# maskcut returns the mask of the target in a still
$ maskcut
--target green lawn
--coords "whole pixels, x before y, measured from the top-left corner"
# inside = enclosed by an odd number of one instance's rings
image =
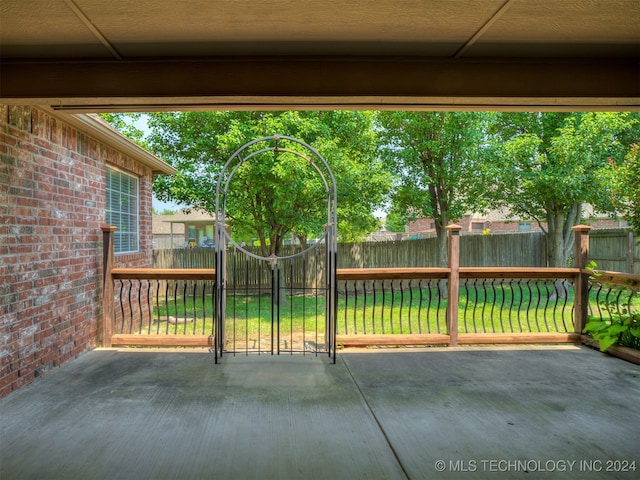
[[[573,330],[573,297],[571,291],[567,299],[550,299],[551,288],[532,283],[529,287],[497,285],[484,289],[461,288],[459,302],[459,332],[505,332],[561,332]],[[339,334],[408,333],[446,333],[446,299],[439,298],[435,287],[421,289],[417,288],[373,293],[339,294],[336,320]],[[213,314],[212,297],[208,295],[203,302],[202,298],[180,297],[168,301],[161,299],[154,309],[154,317],[149,333],[190,334],[212,334]],[[228,295],[226,302],[226,329],[236,337],[271,336],[271,320],[278,323],[278,310],[272,307],[271,296],[254,296]],[[286,295],[286,301],[281,302],[279,313],[280,335],[288,335],[297,332],[325,334],[325,298],[300,295]],[[168,323],[167,316],[174,317]]]

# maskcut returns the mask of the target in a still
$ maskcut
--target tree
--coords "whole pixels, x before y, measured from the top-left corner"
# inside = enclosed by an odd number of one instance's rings
[[[392,208],[387,214],[385,225],[386,230],[392,232],[406,232],[406,221],[404,215],[396,209]]]
[[[457,112],[382,112],[378,115],[381,149],[389,167],[395,174],[395,188],[392,199],[392,211],[402,216],[406,222],[420,217],[433,219],[436,230],[440,265],[447,265],[447,240],[445,228],[450,222],[455,222],[469,212],[484,210],[484,202],[482,177],[475,174],[482,160],[482,148],[484,141],[484,125],[486,114],[480,113]]]
[[[627,220],[635,232],[640,235],[640,144],[633,144],[624,162],[619,166],[612,165],[614,186],[613,193],[614,204],[616,208]]]
[[[308,112],[288,111],[284,112],[191,112],[150,114],[148,123],[152,131],[148,139],[152,151],[171,163],[178,171],[177,175],[157,179],[153,187],[158,199],[176,201],[213,214],[215,210],[215,191],[217,179],[223,165],[236,150],[251,140],[276,134],[295,137],[311,145],[327,160],[337,181],[338,195],[338,232],[341,239],[352,240],[377,229],[378,223],[372,213],[383,202],[390,185],[389,175],[377,157],[373,112]],[[294,233],[304,243],[307,237],[320,235],[326,222],[326,197],[314,171],[297,156],[280,153],[262,157],[257,161],[246,162],[236,172],[227,196],[227,214],[233,233],[260,238],[264,254],[279,254],[284,238]]]
[[[622,161],[629,147],[629,140],[637,123],[637,116],[626,113],[502,113],[497,114],[490,130],[493,156],[493,162],[485,164],[487,177],[495,181],[492,197],[496,204],[505,206],[515,215],[535,220],[547,237],[548,253],[548,266],[566,268],[573,245],[572,227],[581,222],[582,205],[589,202],[598,212],[614,212],[611,194],[611,185],[606,172],[611,162],[617,164]]]
[[[145,132],[137,126],[137,122],[141,121],[143,113],[102,113],[99,116],[118,130],[123,134],[136,143],[144,148],[149,148],[144,138],[145,136]]]

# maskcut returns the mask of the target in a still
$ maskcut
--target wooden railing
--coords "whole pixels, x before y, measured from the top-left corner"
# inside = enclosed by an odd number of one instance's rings
[[[590,272],[585,269],[588,253],[588,227],[576,227],[575,268],[514,268],[462,267],[458,266],[460,226],[448,226],[450,264],[445,268],[339,269],[337,273],[338,287],[338,320],[338,343],[347,346],[382,345],[452,345],[515,343],[552,343],[579,342],[589,309],[588,294]],[[149,269],[113,268],[110,238],[114,230],[105,228],[104,306],[103,341],[104,346],[129,345],[208,346],[213,344],[215,309],[210,307],[215,301],[215,269]],[[426,325],[413,328],[411,319],[421,315],[426,303],[419,303],[412,312],[408,306],[408,330],[354,329],[341,326],[341,314],[359,316],[376,315],[370,309],[365,312],[351,306],[356,301],[366,308],[369,304],[375,309],[375,294],[385,289],[398,298],[438,294],[438,312],[434,330]],[[499,292],[491,301],[493,308],[502,301],[494,315],[501,317],[507,309],[518,315],[529,315],[528,310],[552,310],[548,298],[557,295],[569,300],[563,307],[557,325],[520,326],[520,316],[503,328],[487,327],[473,319],[476,312],[488,307],[477,306],[491,297],[492,291],[511,291],[509,304],[504,294],[498,302]],[[197,325],[188,316],[188,309],[203,311],[205,320]],[[525,306],[520,299],[516,309],[516,298],[522,298],[520,290],[530,288],[529,299],[538,295]],[[175,305],[175,318],[169,322],[169,304]],[[378,305],[378,313],[384,315],[384,305]],[[421,280],[430,282],[424,289]],[[163,311],[162,302],[168,306]]]
[[[338,271],[339,295],[347,307],[337,314],[339,331],[338,342],[345,346],[388,345],[449,345],[515,343],[554,343],[579,342],[582,319],[577,313],[574,290],[583,271],[576,268],[493,268],[462,267],[456,270],[457,278],[452,278],[452,270],[448,268],[384,269],[350,269]],[[487,318],[495,317],[496,322],[487,326]],[[389,292],[397,294],[384,304]],[[401,295],[394,308],[393,302],[399,291]],[[503,314],[510,325],[502,325]],[[529,320],[530,313],[535,320]]]

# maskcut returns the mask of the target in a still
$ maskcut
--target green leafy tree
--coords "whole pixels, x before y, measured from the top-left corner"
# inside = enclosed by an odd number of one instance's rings
[[[378,116],[382,154],[395,177],[395,188],[392,199],[392,212],[402,217],[405,222],[421,218],[430,218],[434,220],[437,238],[440,265],[447,265],[447,241],[445,228],[449,223],[457,221],[467,213],[484,210],[483,177],[476,174],[483,157],[482,152],[486,114],[465,112],[381,112]]]
[[[640,235],[640,144],[633,144],[624,162],[619,167],[612,164],[614,188],[614,203],[616,208],[624,217],[629,223],[635,232]]]
[[[174,201],[211,213],[215,213],[215,191],[217,179],[223,165],[236,150],[251,140],[276,134],[298,138],[311,145],[327,160],[336,179],[338,191],[338,230],[341,240],[354,240],[378,228],[378,221],[371,213],[383,203],[390,186],[389,176],[377,156],[373,113],[336,111],[324,112],[191,112],[150,114],[148,123],[152,133],[147,137],[152,151],[168,161],[179,171],[175,176],[158,178],[154,184],[154,192],[159,200]],[[315,171],[297,156],[279,153],[244,163],[234,176],[227,197],[227,216],[234,235],[259,238],[265,254],[279,254],[284,239],[293,234],[305,244],[307,237],[321,235],[326,221],[326,196]]]
[[[391,209],[388,213],[386,218],[385,227],[387,231],[394,232],[405,232],[406,228],[406,221],[404,215],[396,209]]]
[[[103,113],[98,115],[118,130],[123,134],[145,149],[148,149],[148,145],[145,139],[145,132],[138,126],[140,121],[142,121],[143,114],[139,113]]]
[[[611,164],[619,164],[629,150],[629,142],[637,125],[637,116],[627,113],[499,113],[491,124],[489,140],[492,144],[493,161],[485,164],[485,173],[488,179],[493,179],[495,186],[491,194],[495,204],[507,207],[514,214],[524,218],[534,219],[547,237],[548,251],[548,265],[552,267],[566,267],[574,244],[572,227],[580,223],[583,204],[589,203],[599,212],[613,212],[615,207],[612,201],[608,170]]]

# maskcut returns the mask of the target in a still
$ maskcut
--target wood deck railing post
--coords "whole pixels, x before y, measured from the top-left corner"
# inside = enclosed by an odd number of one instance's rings
[[[571,228],[574,232],[575,236],[574,267],[580,270],[575,279],[574,316],[574,325],[575,333],[581,333],[587,320],[588,312],[588,280],[589,274],[583,272],[589,261],[589,232],[592,227],[585,225],[578,225]]]
[[[102,227],[103,235],[103,295],[102,299],[103,307],[102,332],[102,345],[105,347],[111,347],[111,342],[114,312],[114,289],[112,273],[114,257],[114,233],[117,227],[106,225]],[[100,335],[100,331],[97,333]]]
[[[459,276],[460,236],[461,226],[453,224],[446,227],[448,235],[448,261],[450,270],[448,280],[447,322],[447,332],[450,338],[450,346],[457,346],[458,342],[458,309],[459,287]]]

